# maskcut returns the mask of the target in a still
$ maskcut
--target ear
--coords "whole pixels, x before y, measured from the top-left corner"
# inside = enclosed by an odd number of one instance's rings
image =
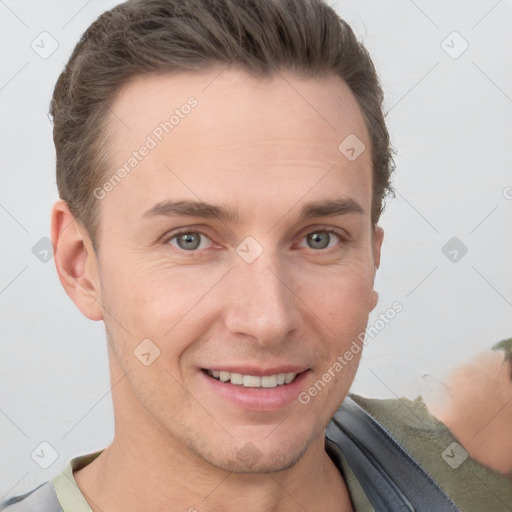
[[[372,240],[373,240],[373,255],[375,271],[376,272],[380,265],[381,249],[383,241],[384,235],[384,230],[379,226],[375,225],[374,228]],[[378,302],[378,293],[374,288],[371,293],[370,302],[370,311],[372,311],[376,306]]]
[[[89,237],[84,227],[74,218],[65,202],[59,199],[53,207],[51,217],[51,235],[54,248],[54,260],[60,281],[68,295],[84,315],[92,320],[103,320],[103,309],[100,303],[100,286],[97,257]]]
[[[381,227],[376,225],[374,228],[373,239],[374,263],[376,270],[380,265],[381,249],[384,237],[384,231]]]

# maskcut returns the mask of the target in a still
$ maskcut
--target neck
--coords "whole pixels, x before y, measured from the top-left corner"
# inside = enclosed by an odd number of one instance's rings
[[[123,392],[120,387],[129,387],[124,380],[115,389],[116,394],[123,393],[122,402],[128,414],[121,416],[115,408],[116,424],[114,440],[92,463],[74,473],[77,484],[94,512],[120,512],[126,510],[134,512],[181,510],[191,512],[232,512],[242,509],[246,512],[290,512],[300,510],[320,510],[328,512],[352,511],[347,488],[340,473],[326,452],[323,434],[314,440],[302,457],[289,468],[281,471],[265,473],[235,473],[218,468],[202,458],[171,436],[152,420],[141,407],[134,416],[132,407],[136,408],[134,397],[129,407],[125,407],[131,396],[127,388]]]
[[[245,512],[290,512],[300,510],[321,510],[329,512],[352,511],[347,490],[339,472],[325,452],[317,454],[312,450],[293,467],[281,472],[262,474],[236,474],[213,468],[208,471],[195,471],[192,464],[177,464],[178,458],[174,458],[170,451],[164,458],[162,450],[156,450],[151,455],[140,453],[131,446],[128,451],[116,441],[107,448],[90,464],[74,474],[76,482],[94,512],[120,512],[128,509],[134,512],[181,510],[191,512],[238,511],[242,508]],[[308,463],[310,458],[319,459],[315,465]]]

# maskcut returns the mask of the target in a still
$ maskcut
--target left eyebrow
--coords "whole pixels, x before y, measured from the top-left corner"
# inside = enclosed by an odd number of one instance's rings
[[[329,217],[340,216],[354,213],[364,215],[364,209],[354,200],[350,198],[339,198],[335,199],[313,202],[306,203],[301,209],[299,220],[303,220],[310,217],[320,217],[327,216]]]

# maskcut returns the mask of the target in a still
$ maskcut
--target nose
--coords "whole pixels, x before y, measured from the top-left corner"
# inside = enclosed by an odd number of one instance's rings
[[[272,256],[268,257],[265,252],[250,264],[242,260],[235,262],[235,266],[229,275],[225,293],[226,298],[224,315],[226,326],[233,335],[244,335],[252,338],[263,346],[270,346],[282,343],[289,338],[292,332],[298,328],[300,320],[300,300],[294,291],[291,273]]]

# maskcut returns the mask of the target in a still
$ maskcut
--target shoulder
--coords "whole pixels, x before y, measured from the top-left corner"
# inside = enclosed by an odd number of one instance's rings
[[[89,505],[82,494],[76,483],[73,473],[90,463],[103,452],[103,449],[95,452],[79,455],[69,460],[62,472],[58,474],[50,481],[45,482],[28,492],[21,495],[11,497],[0,503],[0,512],[63,512],[63,510],[78,510],[86,512],[91,512]]]
[[[46,482],[39,485],[39,486],[24,494],[12,497],[0,503],[0,512],[6,512],[62,512],[62,509],[58,500],[53,486],[51,481]]]
[[[430,413],[421,396],[411,400],[406,398],[386,399],[369,398],[351,394],[350,397],[376,420],[433,478],[452,500],[464,509],[479,510],[499,510],[503,503],[510,502],[512,491],[511,483],[508,477],[483,465],[473,458],[446,425],[436,417]]]
[[[364,397],[359,395],[351,394],[352,399],[375,419],[399,441],[408,444],[422,442],[426,439],[433,441],[444,440],[450,437],[450,431],[445,425],[429,412],[421,396],[411,400],[404,397],[393,399],[381,399]]]

